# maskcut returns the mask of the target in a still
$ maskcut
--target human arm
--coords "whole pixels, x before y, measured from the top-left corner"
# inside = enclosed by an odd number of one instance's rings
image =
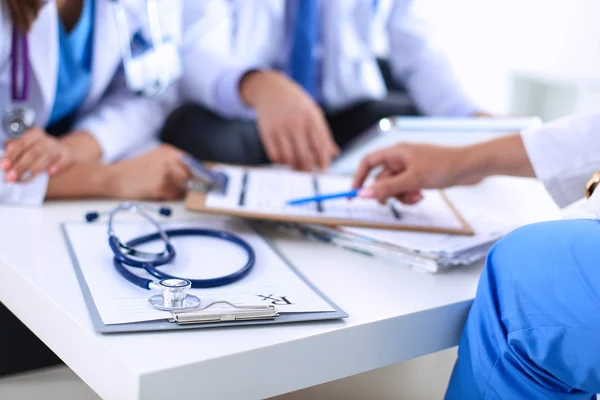
[[[542,126],[529,129],[524,132],[473,145],[460,147],[449,147],[414,144],[401,144],[372,154],[364,158],[355,176],[354,187],[362,187],[367,176],[375,167],[384,167],[374,185],[362,190],[362,197],[371,197],[383,201],[389,197],[395,196],[408,203],[420,201],[420,190],[431,188],[442,188],[475,182],[490,175],[506,175],[536,177],[542,182],[559,207],[565,207],[583,196],[585,185],[593,173],[600,170],[600,137],[597,133],[600,128],[600,112],[563,118]]]
[[[277,71],[256,71],[248,74],[242,81],[240,85],[240,93],[244,102],[256,110],[258,129],[269,159],[277,163],[290,165],[297,169],[310,171],[315,167],[326,169],[332,160],[339,152],[339,148],[335,142],[322,110],[302,88],[283,74]]]
[[[152,97],[137,96],[128,89],[123,75],[119,72],[105,95],[93,109],[87,111],[75,122],[73,130],[76,135],[70,134],[61,139],[66,145],[77,148],[79,153],[81,146],[86,146],[88,157],[82,161],[99,160],[106,163],[114,162],[129,154],[137,148],[147,142],[156,138],[159,130],[176,103],[177,95],[175,86],[170,86],[164,94]]]
[[[407,89],[411,98],[421,112],[427,115],[455,117],[486,116],[487,113],[468,96],[455,75],[447,58],[443,52],[435,48],[425,33],[421,23],[414,17],[411,10],[413,1],[409,0],[394,0],[389,14],[389,18],[386,26],[389,39],[389,58],[393,77],[402,83]]]
[[[113,164],[87,163],[79,163],[75,164],[63,172],[50,178],[46,193],[46,199],[81,198],[108,198],[130,200],[171,200],[180,198],[185,192],[187,183],[190,178],[190,173],[181,158],[184,153],[170,146],[164,145],[156,149],[140,156]]]
[[[421,189],[444,188],[476,182],[491,175],[535,176],[520,135],[516,134],[471,146],[451,147],[424,144],[400,144],[371,154],[363,159],[355,175],[354,187],[361,188],[370,172],[377,167],[382,168],[373,185],[362,190],[360,196],[367,198],[375,198],[382,202],[391,197],[396,197],[402,201],[410,204],[421,201]]]
[[[250,49],[236,47],[238,37],[249,32],[240,33],[238,29],[247,29],[247,24],[237,23],[237,36],[233,35],[234,14],[245,20],[250,18],[262,21],[260,28],[258,22],[251,24],[263,34],[265,29],[276,37],[275,27],[269,25],[274,18],[268,15],[269,7],[267,2],[242,1],[230,3],[231,10],[222,1],[194,2],[189,0],[184,3],[184,25],[183,56],[186,73],[180,85],[183,99],[201,104],[224,118],[257,119],[260,134],[268,156],[272,162],[290,165],[298,169],[310,170],[317,165],[325,169],[338,151],[321,110],[306,92],[284,75],[270,68],[273,61],[273,47],[270,43],[255,46]]]

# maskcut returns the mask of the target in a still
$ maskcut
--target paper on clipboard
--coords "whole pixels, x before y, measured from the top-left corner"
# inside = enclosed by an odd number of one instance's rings
[[[207,221],[165,224],[165,229],[187,227],[193,224],[203,228],[223,230],[234,232],[249,243],[256,253],[257,261],[252,271],[242,280],[223,287],[207,289],[192,289],[190,293],[200,297],[202,306],[218,301],[228,301],[238,306],[275,305],[279,313],[322,313],[335,311],[333,307],[296,274],[269,244],[246,223],[240,220],[211,220]],[[150,306],[147,300],[151,292],[140,288],[123,279],[111,264],[113,256],[108,246],[98,245],[106,242],[106,224],[64,223],[64,229],[75,257],[103,323],[109,325],[165,320],[170,317],[170,313],[156,310]],[[188,278],[201,279],[212,278],[233,272],[246,262],[247,255],[239,248],[226,242],[204,237],[171,238],[178,254],[173,263],[163,267],[171,274]],[[149,225],[132,222],[117,222],[114,228],[124,240],[148,233]],[[142,247],[149,251],[160,251],[161,242],[155,242]],[[140,276],[149,277],[141,268],[134,272]]]
[[[424,200],[416,205],[410,207],[394,200],[383,206],[371,199],[340,199],[294,206],[286,205],[290,199],[317,195],[321,193],[344,191],[351,187],[352,178],[348,176],[328,174],[314,174],[274,168],[251,168],[217,165],[214,169],[229,175],[229,185],[225,193],[210,192],[206,193],[194,192],[189,193],[186,203],[187,209],[211,213],[285,222],[309,223],[336,226],[351,226],[367,228],[420,231],[470,235],[474,232],[441,191],[434,190],[425,192]]]

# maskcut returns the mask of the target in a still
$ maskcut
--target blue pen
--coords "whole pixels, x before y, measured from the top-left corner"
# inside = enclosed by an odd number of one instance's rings
[[[353,198],[358,196],[360,189],[356,189],[348,192],[321,195],[313,197],[292,200],[288,201],[286,205],[298,205],[313,202],[317,202],[334,199],[345,198]]]

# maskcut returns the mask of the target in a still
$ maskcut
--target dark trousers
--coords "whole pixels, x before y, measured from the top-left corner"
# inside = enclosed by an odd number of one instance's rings
[[[172,113],[165,123],[161,134],[162,140],[191,154],[198,160],[252,165],[269,163],[260,136],[256,121],[246,120],[233,120],[225,119],[197,104],[184,104]],[[393,81],[388,64],[380,61],[380,67],[391,95],[380,101],[369,100],[359,103],[339,112],[326,114],[327,121],[337,144],[342,150],[359,135],[373,126],[380,120],[387,117],[402,115],[416,115],[417,111],[402,88]]]
[[[46,346],[0,302],[0,377],[26,371],[50,366],[60,364],[61,360]]]

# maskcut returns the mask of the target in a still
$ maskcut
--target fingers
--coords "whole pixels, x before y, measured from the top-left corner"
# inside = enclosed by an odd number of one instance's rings
[[[332,134],[327,123],[321,115],[317,115],[313,124],[313,129],[311,129],[311,148],[315,155],[318,162],[318,166],[323,170],[325,170],[329,167],[331,160],[339,154],[339,149],[333,138]]]
[[[299,170],[308,171],[312,171],[312,170],[316,164],[316,160],[313,153],[310,145],[309,132],[306,130],[299,130],[290,135],[291,141],[294,147],[295,151],[295,157],[297,161],[295,168]]]
[[[51,157],[47,154],[39,153],[35,145],[28,147],[16,161],[12,163],[8,173],[6,175],[6,180],[10,182],[15,182],[31,176],[33,166],[39,162],[43,163],[43,170],[47,167],[49,162],[51,161]]]
[[[276,137],[277,131],[267,127],[260,127],[262,141],[266,151],[268,159],[272,162],[277,164],[282,163],[283,158],[278,145]]]
[[[186,193],[187,185],[191,177],[191,173],[189,169],[181,159],[180,153],[183,153],[176,149],[172,149],[169,153],[168,159],[165,166],[166,170],[163,176],[164,181],[163,182],[159,196],[160,200],[173,200],[180,199]]]
[[[6,170],[11,169],[16,163],[18,159],[22,156],[24,152],[44,135],[43,131],[39,129],[31,129],[24,133],[22,137],[18,139],[7,142],[5,149],[6,151],[2,167],[6,166]]]
[[[391,170],[385,168],[381,170],[376,177],[376,181],[390,177],[394,174],[393,173]]]
[[[170,180],[175,186],[184,190],[187,186],[188,181],[191,179],[191,173],[187,166],[183,163],[177,160],[170,165]]]
[[[55,174],[61,171],[73,162],[67,148],[63,146],[54,138],[49,137],[41,130],[35,129],[27,132],[20,138],[15,140],[9,141],[6,145],[6,154],[1,166],[6,173],[5,181],[14,182],[21,180],[29,181],[41,172],[47,171],[51,174]]]
[[[61,172],[69,166],[72,162],[70,155],[66,152],[61,152],[52,162],[48,164],[49,166],[47,170],[50,175],[55,175]]]
[[[408,193],[413,194],[421,189],[418,185],[416,177],[409,171],[405,171],[395,175],[377,180],[372,186],[361,191],[360,196],[362,198],[369,198],[376,199],[381,202],[384,202],[391,197],[400,196],[401,201],[405,200],[411,202],[411,200],[418,201],[418,196],[409,196],[405,199],[404,196]]]
[[[281,158],[280,163],[290,165],[296,168],[297,165],[299,165],[299,161],[296,157],[292,142],[290,137],[283,135],[278,135],[276,138],[277,144],[281,154]]]
[[[371,154],[363,158],[355,174],[353,182],[352,187],[356,189],[361,188],[372,170],[377,167],[384,163],[384,151],[380,151]]]
[[[61,157],[54,156],[49,154],[43,154],[38,157],[34,159],[30,167],[24,171],[23,175],[18,175],[17,179],[24,182],[28,182],[32,180],[39,174],[47,169],[49,165],[58,161]]]
[[[412,193],[407,193],[397,196],[396,198],[403,203],[408,205],[412,205],[416,204],[425,198],[421,192],[410,192]]]

